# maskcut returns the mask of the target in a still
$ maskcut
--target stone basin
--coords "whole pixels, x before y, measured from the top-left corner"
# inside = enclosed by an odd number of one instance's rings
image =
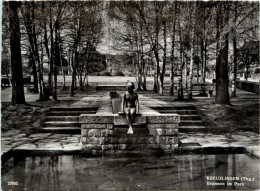
[[[178,125],[180,122],[180,116],[177,114],[161,114],[154,110],[141,104],[140,107],[140,115],[136,116],[133,126],[134,134],[130,135],[126,134],[128,127],[126,117],[121,113],[113,113],[112,101],[111,98],[118,97],[113,94],[109,93],[103,98],[103,102],[95,114],[82,114],[79,119],[81,126],[82,152],[89,154],[99,154],[121,152],[137,152],[139,153],[151,151],[151,150],[161,152],[172,153],[176,149],[178,149]]]

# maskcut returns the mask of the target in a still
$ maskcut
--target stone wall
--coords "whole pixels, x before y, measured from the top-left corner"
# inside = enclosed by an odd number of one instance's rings
[[[128,130],[127,122],[125,116],[121,116],[116,114],[100,114],[82,114],[80,117],[82,141],[82,152],[86,154],[98,154],[120,152],[148,152],[147,150],[153,149],[158,151],[161,150],[167,153],[172,152],[178,147],[178,125],[180,121],[179,115],[175,114],[156,114],[152,113],[144,114],[136,116],[134,126],[134,135],[127,135],[127,128]]]

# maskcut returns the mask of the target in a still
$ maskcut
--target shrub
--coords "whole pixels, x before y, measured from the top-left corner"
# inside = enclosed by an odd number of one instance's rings
[[[125,76],[123,72],[119,71],[118,71],[114,73],[114,76]]]
[[[106,71],[107,72],[102,72],[101,71],[100,76],[112,76],[110,72]]]

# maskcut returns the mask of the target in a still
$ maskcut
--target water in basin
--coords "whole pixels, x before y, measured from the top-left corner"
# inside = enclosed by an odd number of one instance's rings
[[[55,190],[75,191],[80,190],[152,190],[201,189],[254,189],[259,188],[259,161],[251,158],[243,154],[230,154],[206,155],[194,154],[192,155],[157,156],[133,157],[113,156],[87,158],[80,155],[47,156],[19,158],[13,159],[4,164],[2,168],[2,186],[3,190],[44,190],[48,191]],[[213,180],[216,179],[224,179],[227,177],[238,177],[238,180]],[[241,180],[242,177],[254,178],[250,180]],[[18,185],[7,185],[14,181]],[[7,168],[11,164],[16,164],[11,168]],[[228,181],[231,185],[226,185]],[[208,185],[210,184],[219,184],[217,185]]]

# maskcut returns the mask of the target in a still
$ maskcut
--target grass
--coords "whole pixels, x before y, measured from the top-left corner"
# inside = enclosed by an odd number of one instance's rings
[[[203,119],[208,127],[210,131],[221,133],[231,133],[237,131],[251,131],[256,133],[259,134],[259,108],[258,104],[246,103],[246,102],[240,105],[224,105],[214,104],[214,102],[206,104],[201,104],[197,106],[201,111],[201,112]]]

